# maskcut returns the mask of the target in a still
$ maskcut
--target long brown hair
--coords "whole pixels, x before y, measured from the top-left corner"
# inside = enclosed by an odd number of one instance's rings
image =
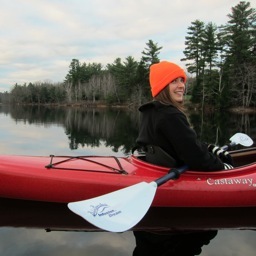
[[[170,94],[169,90],[169,86],[168,85],[161,91],[160,92],[160,93],[156,95],[153,99],[154,100],[158,101],[165,105],[172,105],[177,108],[182,112],[184,112],[185,108],[183,105],[183,102],[180,103],[173,100]]]

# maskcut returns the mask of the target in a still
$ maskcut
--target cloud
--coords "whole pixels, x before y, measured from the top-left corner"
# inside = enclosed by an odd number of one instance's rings
[[[16,83],[22,84],[26,82],[31,82],[49,80],[56,82],[63,81],[68,71],[70,62],[74,58],[87,62],[98,62],[104,65],[111,63],[118,57],[124,59],[130,55],[139,60],[148,40],[151,39],[163,48],[160,55],[161,58],[179,62],[183,55],[185,35],[191,22],[197,19],[207,22],[211,21],[219,25],[225,23],[231,7],[239,3],[239,0],[229,0],[224,2],[220,0],[202,1],[204,0],[186,1],[176,0],[172,1],[164,0],[155,1],[137,0],[126,1],[104,0],[76,0],[72,1],[66,0],[40,0],[36,1],[30,0],[14,0],[1,2],[0,17],[0,49],[1,53],[0,64],[0,91],[8,90]]]

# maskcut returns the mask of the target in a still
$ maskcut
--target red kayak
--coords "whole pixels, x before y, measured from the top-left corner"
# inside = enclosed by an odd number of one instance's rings
[[[142,181],[149,182],[164,176],[170,169],[150,164],[143,161],[143,157],[132,155],[128,157],[96,156],[53,156],[45,157],[2,155],[0,157],[0,197],[4,198],[51,202],[65,203],[87,199],[95,197],[133,185]],[[169,181],[162,185],[158,188],[152,204],[152,207],[256,207],[256,148],[250,148],[248,149],[233,151],[231,153],[235,163],[235,168],[227,171],[207,172],[187,171],[181,175],[178,179]]]

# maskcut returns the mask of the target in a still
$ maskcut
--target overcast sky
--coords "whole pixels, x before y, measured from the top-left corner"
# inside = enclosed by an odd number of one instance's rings
[[[227,14],[231,14],[231,8],[238,4],[240,0],[195,0],[191,1],[181,0],[78,0],[0,0],[0,92],[8,91],[15,83],[22,84],[26,82],[36,82],[41,81],[62,82],[68,72],[70,61],[74,58],[87,63],[97,62],[102,64],[113,63],[116,58],[120,57],[124,61],[126,57],[131,56],[140,61],[141,54],[150,38],[162,48],[160,58],[176,62],[184,67],[184,64],[179,61],[183,58],[184,42],[188,26],[197,19],[206,23],[212,22],[218,25],[224,24],[228,21]]]

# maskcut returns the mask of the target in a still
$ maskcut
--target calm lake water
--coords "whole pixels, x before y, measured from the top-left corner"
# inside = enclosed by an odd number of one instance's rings
[[[139,118],[138,113],[133,111],[74,108],[19,107],[13,108],[0,105],[0,154],[43,155],[113,155],[120,156],[129,154],[137,135]],[[97,233],[52,231],[54,232],[47,232],[43,229],[0,227],[0,255],[10,256],[17,255],[35,255],[39,256],[46,255],[85,255],[126,256],[131,255],[135,245],[134,237],[132,232],[126,232],[121,234],[101,232]],[[210,143],[225,144],[234,133],[239,131],[245,132],[255,140],[256,136],[256,115],[232,115],[228,113],[215,113],[212,117],[190,114],[190,121],[201,138]],[[226,256],[236,256],[240,255],[253,256],[256,250],[256,232],[248,230],[220,230],[217,236],[205,247],[200,255],[207,256],[219,255]]]

